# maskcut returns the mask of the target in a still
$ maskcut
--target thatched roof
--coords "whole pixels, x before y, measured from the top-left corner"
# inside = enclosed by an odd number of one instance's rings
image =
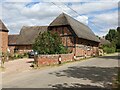
[[[1,19],[0,21],[0,31],[3,31],[8,32],[8,29],[7,28],[2,21]]]
[[[18,38],[17,43],[19,45],[24,45],[28,44],[26,45],[32,44],[36,41],[35,40],[38,36],[40,32],[42,33],[48,30],[47,29],[48,26],[23,26],[20,32],[20,34]]]
[[[92,31],[89,27],[78,21],[64,13],[60,14],[50,25],[51,26],[57,26],[66,25],[70,25],[71,27],[74,31],[76,35],[80,38],[81,38],[93,41],[97,42],[101,42],[99,40]]]
[[[110,44],[110,41],[109,41],[104,38],[100,38],[100,45],[105,45]]]
[[[8,35],[8,45],[16,45],[16,41],[17,41],[19,35]]]

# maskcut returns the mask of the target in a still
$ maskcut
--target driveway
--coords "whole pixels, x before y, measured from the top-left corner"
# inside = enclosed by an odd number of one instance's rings
[[[74,88],[88,88],[105,87],[109,88],[111,87],[113,76],[114,78],[117,74],[118,60],[118,54],[112,54],[114,55],[110,55],[102,57],[93,58],[81,61],[79,61],[62,65],[63,66],[50,67],[45,69],[39,70],[33,70],[20,73],[12,75],[13,76],[5,75],[7,74],[3,73],[3,88],[55,88],[57,89],[69,87],[68,88],[76,87]]]
[[[13,75],[19,73],[20,73],[31,70],[33,68],[30,67],[34,59],[23,58],[23,59],[12,60],[12,61],[7,62],[6,61],[4,65],[5,69],[3,73],[5,73],[3,74],[8,76],[9,75]]]

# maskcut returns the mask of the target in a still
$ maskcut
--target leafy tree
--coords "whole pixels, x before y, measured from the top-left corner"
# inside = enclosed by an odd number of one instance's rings
[[[105,38],[111,42],[112,42],[112,41],[116,43],[117,35],[117,31],[114,29],[110,29],[108,33],[105,37]]]
[[[63,46],[60,36],[56,33],[51,33],[49,30],[48,32],[40,33],[38,37],[36,39],[34,44],[33,45],[33,50],[37,51],[39,54],[58,54],[67,53],[67,49]]]
[[[118,27],[117,30],[118,37],[117,38],[117,44],[116,45],[117,49],[120,49],[120,27]]]
[[[118,39],[120,34],[118,30],[114,29],[110,29],[108,33],[105,37],[105,38],[111,42],[111,44],[107,46],[103,46],[103,50],[109,52],[107,53],[114,52],[116,51],[116,47],[117,49],[120,44],[118,43],[120,43],[119,39]]]

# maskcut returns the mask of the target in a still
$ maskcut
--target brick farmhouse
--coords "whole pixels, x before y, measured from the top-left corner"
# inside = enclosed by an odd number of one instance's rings
[[[8,48],[8,29],[7,28],[1,20],[0,21],[0,52],[2,52],[6,53]]]
[[[68,48],[70,52],[72,52],[77,56],[85,56],[85,55],[89,56],[94,55],[92,54],[98,55],[98,48],[100,40],[98,39],[89,27],[80,22],[76,20],[70,16],[64,13],[62,13],[55,19],[51,22],[49,26],[23,26],[21,30],[19,35],[17,35],[17,39],[15,43],[14,44],[12,49],[17,50],[18,50],[19,53],[23,53],[28,52],[32,50],[32,44],[35,42],[36,36],[37,38],[40,32],[42,33],[46,31],[57,32],[60,36],[62,40],[63,45],[67,48]],[[9,43],[9,48],[10,46],[10,41]]]

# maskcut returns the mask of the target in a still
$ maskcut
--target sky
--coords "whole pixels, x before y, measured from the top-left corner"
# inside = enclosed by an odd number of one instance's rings
[[[108,33],[109,29],[116,29],[118,26],[118,14],[119,10],[118,1],[120,0],[57,0],[20,0],[18,3],[18,0],[0,0],[0,19],[2,20],[9,30],[9,34],[19,34],[20,31],[23,26],[44,26],[48,25],[58,16],[63,12],[69,15],[75,19],[81,22],[90,27],[91,30],[97,35],[101,37],[106,35]]]

